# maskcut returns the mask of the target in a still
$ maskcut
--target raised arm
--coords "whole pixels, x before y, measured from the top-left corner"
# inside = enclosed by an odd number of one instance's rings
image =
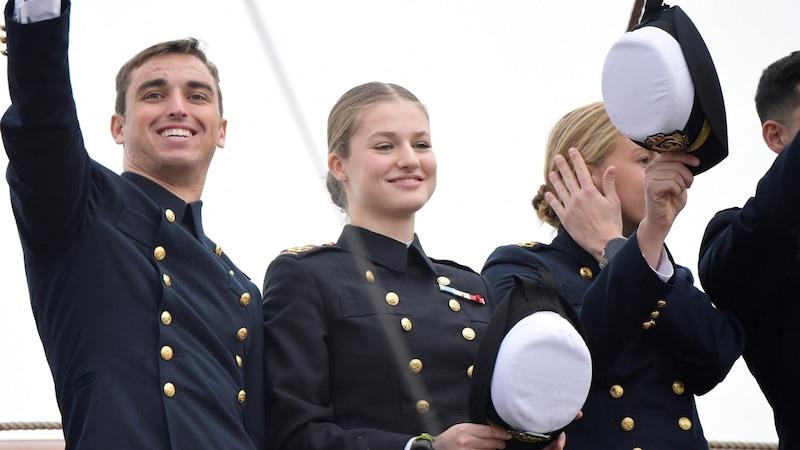
[[[749,199],[741,210],[733,209],[720,212],[710,222],[705,232],[700,249],[699,274],[701,284],[719,308],[735,310],[746,314],[750,309],[758,307],[758,300],[768,293],[771,286],[777,286],[779,282],[789,276],[793,266],[792,262],[800,251],[800,182],[800,141],[796,136],[794,141],[779,154],[771,167],[758,183],[755,196]]]
[[[34,249],[45,250],[67,244],[68,237],[78,233],[89,206],[87,200],[91,187],[89,158],[85,150],[78,122],[70,80],[68,59],[69,3],[65,1],[61,16],[33,23],[19,23],[14,18],[14,2],[9,2],[5,9],[8,61],[8,80],[12,103],[0,122],[4,144],[10,161],[7,177],[11,190],[12,203],[24,243]]]

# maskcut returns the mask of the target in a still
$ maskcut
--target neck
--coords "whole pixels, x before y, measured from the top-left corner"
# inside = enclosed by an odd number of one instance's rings
[[[356,213],[350,212],[350,221],[351,224],[394,239],[404,243],[414,240],[414,216],[413,214],[405,218],[382,218],[370,216],[362,216]]]
[[[190,177],[182,177],[178,178],[172,177],[169,179],[152,174],[144,172],[128,166],[125,170],[136,174],[148,179],[159,185],[187,203],[191,203],[200,200],[204,186],[205,176],[202,176],[200,180]]]

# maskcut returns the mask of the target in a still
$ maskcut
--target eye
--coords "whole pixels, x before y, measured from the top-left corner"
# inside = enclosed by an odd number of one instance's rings
[[[196,101],[200,102],[207,101],[208,99],[208,95],[201,93],[192,93],[194,94],[190,94],[187,98],[192,101]]]
[[[146,94],[142,97],[146,100],[155,100],[163,98],[162,94],[158,92],[150,92]]]
[[[377,150],[382,151],[388,151],[392,149],[393,148],[391,144],[385,143],[384,144],[380,144],[375,146],[374,148]]]
[[[421,141],[416,143],[415,142],[414,147],[415,149],[426,150],[431,148],[431,144],[427,142],[423,141]]]
[[[647,166],[651,163],[652,163],[653,160],[654,159],[649,156],[644,156],[639,159],[639,163],[646,167]]]

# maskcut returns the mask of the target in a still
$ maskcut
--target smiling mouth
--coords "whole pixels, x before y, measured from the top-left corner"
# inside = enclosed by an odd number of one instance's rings
[[[194,134],[190,130],[184,129],[177,128],[173,129],[169,129],[163,130],[159,135],[163,137],[174,138],[183,138],[190,137]]]
[[[392,183],[401,183],[399,184],[406,183],[414,183],[424,181],[420,178],[416,177],[410,177],[408,178],[402,178],[391,180]]]

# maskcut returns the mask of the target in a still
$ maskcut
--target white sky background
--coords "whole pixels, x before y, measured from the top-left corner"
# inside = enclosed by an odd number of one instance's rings
[[[601,99],[600,76],[605,53],[626,28],[633,1],[504,0],[491,2],[445,0],[367,1],[347,0],[259,1],[258,9],[308,125],[314,148],[312,156],[294,120],[245,1],[177,0],[139,0],[135,1],[79,0],[73,5],[70,59],[76,100],[87,148],[94,158],[119,172],[122,150],[113,143],[109,132],[116,70],[134,53],[158,41],[192,36],[205,40],[210,57],[220,68],[228,135],[226,147],[218,151],[204,192],[205,230],[260,287],[268,263],[285,247],[335,241],[346,218],[329,202],[320,170],[325,163],[327,114],[334,103],[347,89],[367,81],[395,82],[413,91],[429,108],[434,147],[439,163],[439,184],[435,196],[417,216],[417,231],[430,257],[456,260],[479,271],[490,252],[499,245],[534,240],[548,243],[554,235],[551,228],[538,222],[529,202],[543,180],[543,150],[549,130],[558,118],[573,108]],[[743,204],[775,157],[763,143],[752,97],[763,67],[796,49],[797,0],[733,1],[682,0],[679,4],[700,28],[719,71],[728,113],[730,157],[712,170],[699,176],[689,193],[689,202],[673,228],[667,242],[676,260],[696,272],[697,254],[704,227],[716,210]],[[51,378],[30,308],[19,241],[9,201],[7,183],[0,184],[0,264],[3,290],[0,302],[0,422],[60,420]],[[776,441],[771,411],[741,360],[723,383],[698,401],[703,427],[709,440]],[[9,104],[6,83],[0,81],[0,111]],[[19,438],[23,433],[5,432],[0,439]],[[8,163],[3,151],[0,166]]]

